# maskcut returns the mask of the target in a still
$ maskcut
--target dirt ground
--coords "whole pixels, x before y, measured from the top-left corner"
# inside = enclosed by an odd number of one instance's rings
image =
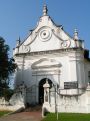
[[[0,121],[41,121],[42,117],[42,116],[41,112],[37,111],[39,112],[24,112],[13,114],[6,116],[0,118]]]

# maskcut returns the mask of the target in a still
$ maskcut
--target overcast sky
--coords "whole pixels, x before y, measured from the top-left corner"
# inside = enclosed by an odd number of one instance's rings
[[[37,22],[42,15],[42,11],[43,5],[45,0],[0,0],[0,36],[2,36],[6,41],[6,42],[10,47],[11,52],[10,53],[12,56],[12,49],[15,47],[16,41],[19,37],[20,35],[22,42],[28,35],[30,30],[36,27]],[[79,38],[85,40],[85,44],[86,48],[90,49],[90,0],[46,0],[46,3],[48,7],[48,13],[54,21],[55,23],[59,25],[63,25],[65,31],[69,33],[72,37],[73,35],[74,29],[77,28],[79,33]]]

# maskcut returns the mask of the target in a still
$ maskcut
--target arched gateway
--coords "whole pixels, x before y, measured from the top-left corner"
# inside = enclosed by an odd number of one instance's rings
[[[51,80],[47,78],[43,78],[39,83],[39,98],[38,96],[39,100],[39,104],[42,104],[44,101],[44,90],[43,86],[46,82],[46,79],[50,85],[50,89],[52,86],[52,81]]]

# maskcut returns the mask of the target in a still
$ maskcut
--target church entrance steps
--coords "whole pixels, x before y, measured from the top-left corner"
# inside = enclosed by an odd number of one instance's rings
[[[41,112],[42,110],[42,106],[40,105],[33,105],[35,106],[32,105],[30,106],[29,106],[23,111],[28,112]]]

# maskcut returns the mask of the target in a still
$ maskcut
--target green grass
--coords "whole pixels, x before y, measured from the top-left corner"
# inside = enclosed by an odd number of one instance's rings
[[[5,115],[6,114],[10,113],[10,111],[0,111],[0,117]]]
[[[83,114],[69,113],[59,113],[58,117],[58,121],[90,121],[90,114]],[[44,118],[43,119],[42,121],[57,121],[57,115],[53,113],[49,113],[51,114],[46,114],[48,115]]]

